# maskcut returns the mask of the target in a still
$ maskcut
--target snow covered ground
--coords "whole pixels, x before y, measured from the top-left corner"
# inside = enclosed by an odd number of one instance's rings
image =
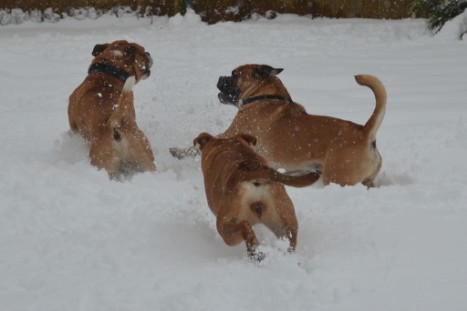
[[[127,311],[160,310],[392,310],[442,310],[467,311],[467,42],[455,40],[456,25],[449,24],[435,37],[426,31],[423,20],[390,21],[355,19],[312,19],[285,15],[273,20],[254,20],[238,24],[224,23],[208,26],[190,11],[185,17],[146,19],[103,17],[97,20],[78,21],[70,18],[56,23],[27,23],[0,27],[0,205],[0,310],[92,310]],[[169,155],[169,146],[187,147],[202,130],[215,134],[226,129],[236,112],[234,107],[218,104],[216,86],[217,78],[243,63],[263,63],[285,68],[280,76],[295,100],[303,104],[310,113],[331,115],[364,124],[375,107],[371,91],[354,83],[353,74],[368,73],[379,76],[388,90],[387,114],[378,134],[378,146],[384,160],[377,182],[380,187],[369,190],[362,186],[347,187],[314,185],[303,189],[287,188],[295,206],[300,226],[297,253],[284,255],[288,242],[276,240],[265,228],[257,227],[266,259],[258,265],[247,260],[243,245],[231,248],[225,245],[215,230],[215,221],[206,204],[199,159],[179,161]],[[158,165],[158,172],[141,174],[122,182],[109,181],[106,173],[90,166],[86,144],[81,138],[68,134],[67,107],[69,94],[84,79],[94,45],[124,38],[142,44],[155,57],[153,76],[134,87],[138,123],[151,142]]]

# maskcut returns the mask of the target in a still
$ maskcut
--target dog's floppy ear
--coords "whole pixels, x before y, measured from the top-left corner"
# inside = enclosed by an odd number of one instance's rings
[[[106,44],[96,44],[92,52],[93,57],[94,56],[97,56],[103,52],[109,45],[108,43]]]
[[[283,68],[274,68],[268,65],[259,65],[255,70],[255,74],[259,77],[264,79],[272,76],[276,76],[277,75],[283,71]]]
[[[247,134],[239,134],[237,137],[245,141],[247,144],[255,146],[257,142],[257,138],[251,135]]]
[[[194,139],[193,144],[196,145],[194,146],[199,145],[200,150],[204,150],[203,149],[208,142],[214,137],[208,133],[204,132],[200,134],[199,134],[197,138]]]

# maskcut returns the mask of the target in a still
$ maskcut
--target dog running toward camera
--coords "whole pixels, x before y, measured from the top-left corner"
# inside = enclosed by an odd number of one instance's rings
[[[292,201],[287,194],[283,184],[298,187],[306,186],[314,183],[320,176],[315,172],[300,176],[289,176],[278,172],[268,166],[264,158],[255,153],[249,145],[256,145],[256,137],[244,134],[238,134],[231,138],[221,139],[215,138],[207,133],[201,133],[194,141],[194,145],[198,145],[201,152],[201,162],[207,200],[209,207],[216,217],[217,229],[226,244],[230,246],[236,245],[243,241],[245,242],[248,254],[251,258],[261,261],[263,257],[263,253],[257,253],[256,248],[259,244],[252,226],[259,223],[263,223],[278,237],[288,238],[290,243],[290,250],[296,250],[298,225]]]
[[[93,165],[108,172],[110,178],[114,179],[137,172],[150,171],[155,171],[154,156],[149,142],[145,135],[137,126],[132,88],[137,82],[148,77],[153,63],[151,56],[143,47],[135,43],[120,40],[109,44],[99,44],[95,46],[92,54],[94,58],[84,81],[74,90],[69,99],[68,113],[70,127],[73,132],[80,133],[90,144],[90,158]]]

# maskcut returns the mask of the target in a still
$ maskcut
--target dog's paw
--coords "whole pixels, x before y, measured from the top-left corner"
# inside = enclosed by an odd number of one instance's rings
[[[188,157],[190,158],[194,158],[198,156],[200,153],[199,148],[194,147],[184,148],[185,149],[181,148],[174,147],[170,148],[169,147],[169,152],[170,152],[172,156],[180,160]]]
[[[264,252],[260,251],[252,250],[254,251],[248,251],[247,253],[249,261],[257,263],[260,263],[265,259],[266,255]]]
[[[290,245],[287,249],[286,253],[284,254],[295,254],[295,248],[291,246]]]
[[[172,156],[178,159],[182,159],[184,158],[183,154],[182,149],[174,147],[170,148],[169,147],[169,151]]]

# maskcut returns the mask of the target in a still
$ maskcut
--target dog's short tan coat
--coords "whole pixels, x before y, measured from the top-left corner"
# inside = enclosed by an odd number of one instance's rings
[[[282,174],[267,166],[265,159],[254,152],[250,146],[256,144],[256,138],[245,134],[239,134],[227,139],[217,139],[206,133],[202,133],[194,140],[194,144],[200,146],[206,195],[209,207],[217,219],[217,230],[227,245],[235,245],[245,240],[248,253],[252,254],[259,243],[251,226],[261,222],[268,227],[276,236],[289,238],[290,244],[290,249],[294,250],[296,246],[298,226],[293,205],[287,193],[283,184],[300,187],[314,183],[320,177],[315,172],[300,176],[289,176]]]
[[[148,77],[152,63],[152,59],[142,46],[122,40],[106,44],[97,44],[92,53],[94,57],[88,74],[84,80],[69,97],[68,116],[71,130],[80,134],[90,143],[90,155],[91,163],[99,168],[105,168],[111,178],[116,178],[123,174],[140,171],[155,171],[154,157],[148,140],[142,131],[137,127],[133,99],[132,85]]]
[[[224,103],[237,106],[239,111],[228,129],[218,137],[231,137],[240,133],[250,134],[258,138],[258,143],[254,149],[265,158],[271,167],[282,168],[291,173],[295,172],[299,174],[311,170],[321,170],[324,184],[336,183],[343,186],[361,183],[371,187],[382,165],[382,158],[376,147],[376,133],[384,117],[386,104],[386,91],[379,79],[370,75],[360,75],[354,76],[358,84],[367,86],[374,92],[376,99],[376,108],[364,126],[353,122],[331,117],[308,114],[302,106],[292,101],[289,93],[277,76],[282,70],[265,65],[244,65],[234,69],[231,76],[219,78],[218,88],[220,89],[219,99]],[[172,154],[180,158],[187,154],[194,155],[194,151],[172,148]]]

